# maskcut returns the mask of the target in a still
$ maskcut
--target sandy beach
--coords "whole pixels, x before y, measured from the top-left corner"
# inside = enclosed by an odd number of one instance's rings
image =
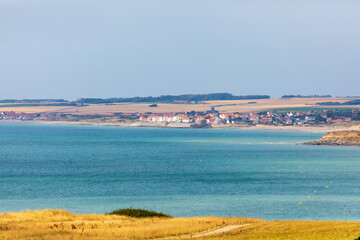
[[[257,125],[232,124],[218,125],[213,125],[206,128],[221,129],[238,129],[261,130],[270,130],[293,131],[307,131],[330,132],[334,131],[355,130],[360,130],[360,122],[353,122],[346,124],[330,124],[314,126],[280,126],[259,124]],[[0,122],[15,123],[24,123],[47,124],[72,125],[84,125],[107,126],[132,127],[142,127],[165,128],[193,128],[187,123],[162,123],[140,122],[141,121],[122,123],[124,122],[100,122],[78,121],[45,121],[37,120],[33,121],[13,120],[1,120]]]

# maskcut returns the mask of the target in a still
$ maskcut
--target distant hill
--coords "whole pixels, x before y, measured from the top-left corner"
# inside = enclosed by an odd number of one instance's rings
[[[283,95],[282,98],[327,98],[332,97],[331,95]]]
[[[0,103],[39,103],[46,102],[63,103],[67,103],[68,101],[69,100],[59,99],[2,99],[4,100],[0,100]]]
[[[201,101],[222,100],[239,100],[262,99],[268,99],[271,97],[268,95],[253,95],[235,96],[229,93],[212,93],[208,94],[196,94],[174,95],[164,95],[157,97],[151,97],[153,96],[145,97],[119,98],[109,98],[105,99],[101,98],[82,98],[77,100],[77,102],[88,104],[114,103],[125,102],[141,102],[150,103],[148,102],[155,103],[172,103],[176,101],[182,101],[197,102]]]
[[[328,106],[331,105],[360,105],[360,99],[354,99],[356,100],[347,101],[343,103],[337,102],[322,102],[316,104],[318,105]]]

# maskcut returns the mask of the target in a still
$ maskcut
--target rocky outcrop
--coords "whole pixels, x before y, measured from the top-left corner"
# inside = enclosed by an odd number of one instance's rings
[[[306,145],[333,145],[354,146],[360,146],[360,131],[335,131],[325,134],[321,139],[311,142],[303,143]]]

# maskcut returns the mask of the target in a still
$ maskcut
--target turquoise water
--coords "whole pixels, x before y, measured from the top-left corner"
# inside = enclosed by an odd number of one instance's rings
[[[128,207],[152,209],[165,212],[175,216],[243,216],[270,219],[297,219],[360,220],[360,147],[312,146],[302,146],[295,143],[319,139],[324,133],[283,131],[216,129],[168,129],[51,125],[16,123],[0,123],[0,212],[17,211],[28,209],[61,208],[77,213],[104,213],[115,209]]]

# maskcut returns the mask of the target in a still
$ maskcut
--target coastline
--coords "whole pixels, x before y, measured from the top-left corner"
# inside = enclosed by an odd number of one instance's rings
[[[302,144],[304,145],[323,145],[344,146],[360,146],[360,131],[352,131],[346,130],[348,131],[342,131],[330,132],[325,135],[320,139],[310,142],[306,142]]]
[[[200,128],[209,129],[237,129],[260,130],[267,130],[290,131],[302,131],[331,132],[335,131],[356,130],[360,130],[360,124],[352,125],[348,126],[334,125],[310,126],[281,126],[267,125],[261,124],[250,126],[252,125],[236,124],[214,125],[207,127],[194,127],[187,123],[170,123],[142,122],[129,122],[125,123],[121,122],[100,122],[78,121],[57,121],[35,120],[28,121],[20,120],[1,120],[0,122],[7,123],[29,123],[44,124],[67,125],[83,125],[106,126],[133,127],[140,127],[163,128],[191,128],[202,129]]]

